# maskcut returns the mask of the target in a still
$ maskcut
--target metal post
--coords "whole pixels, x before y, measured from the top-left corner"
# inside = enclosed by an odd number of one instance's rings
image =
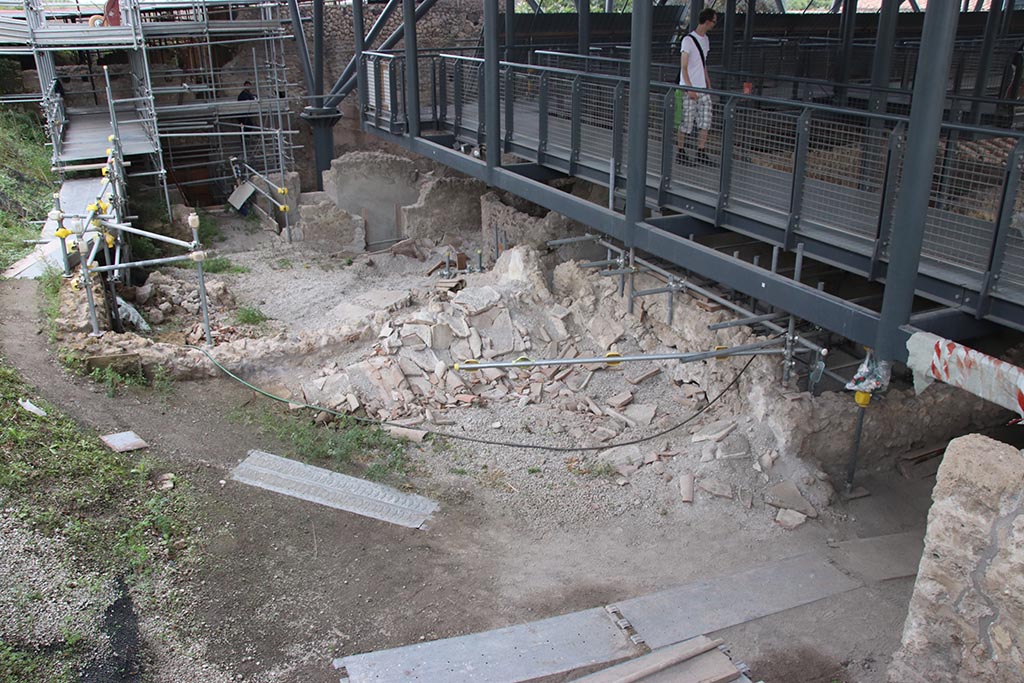
[[[973,92],[975,98],[985,97],[995,41],[1000,30],[1000,23],[1001,3],[997,0],[992,0],[986,20],[982,45],[979,52],[979,58]],[[971,105],[970,123],[979,124],[981,112],[981,102],[976,98]]]
[[[750,53],[751,44],[753,40],[754,26],[756,11],[756,0],[747,0],[747,5],[745,13],[744,33],[743,37],[744,47],[744,56],[749,57]],[[749,70],[749,65],[743,61],[740,66],[745,70]]]
[[[484,0],[484,77],[480,92],[485,98],[486,162],[489,169],[500,166],[501,148],[500,113],[499,109],[500,93],[499,69],[498,20],[498,0]],[[412,5],[413,0],[404,0]]]
[[[859,457],[859,452],[867,405],[870,400],[870,394],[866,392],[857,392],[856,398],[858,407],[853,444],[847,470],[846,489],[847,494],[851,493],[853,489],[853,483]],[[867,396],[866,400],[863,399],[862,394]]]
[[[309,53],[301,20],[301,16],[298,5],[297,0],[289,0],[289,8],[291,17],[292,29],[297,47],[299,65],[304,77],[304,82],[309,92],[313,92],[322,93],[322,82],[320,89],[316,90],[315,83],[310,62]]]
[[[726,0],[725,7],[723,27],[722,48],[722,65],[724,70],[728,71],[732,69],[732,63],[736,15],[736,0]],[[720,83],[718,87],[729,87],[729,83]]]
[[[515,0],[505,0],[505,9],[504,13],[505,27],[505,61],[509,62],[513,61],[515,46]]]
[[[689,21],[689,30],[692,32],[699,24],[699,15],[704,9],[704,0],[691,0],[690,4]]]
[[[210,324],[208,307],[203,267],[201,259],[196,261],[201,313],[202,313],[205,337],[207,346],[213,346],[212,335]],[[193,242],[199,244],[198,228],[192,228]]]
[[[628,122],[628,156],[624,242],[626,247],[633,247],[637,225],[644,219],[648,148],[648,128],[650,80],[651,40],[653,13],[650,0],[641,0],[634,3],[631,24],[631,47]]]
[[[591,20],[590,11],[590,0],[577,0],[578,28],[578,54],[585,56],[589,55],[590,41]]]
[[[420,118],[419,81],[417,53],[416,18],[416,0],[403,0],[404,38],[406,66],[405,70],[407,131],[410,138],[420,137]]]
[[[785,351],[782,383],[788,386],[793,366],[795,366],[793,355],[796,342],[795,329],[796,317],[790,314],[788,323],[788,327],[785,339]],[[794,269],[794,279],[798,284],[801,280],[804,251],[804,245],[801,243],[797,245],[795,266]]]
[[[901,0],[883,0],[879,18],[872,68],[872,88],[869,103],[870,112],[885,112],[887,105],[887,94],[885,90],[890,86],[890,75],[892,56],[892,49],[894,44],[897,21]]]
[[[358,113],[360,130],[366,130],[363,115],[366,110],[369,99],[366,84],[366,73],[363,58],[363,52],[365,48],[364,39],[364,27],[363,0],[353,0],[352,5],[354,36],[354,55],[356,71],[358,94]]]
[[[958,17],[958,6],[956,0],[932,0],[926,11],[919,63],[931,65],[928,69],[920,70],[914,87],[902,184],[896,208],[882,308],[877,332],[876,351],[880,361],[893,360],[903,355],[904,350],[897,348],[898,328],[908,322],[914,297],[938,139],[940,135],[947,81]]]
[[[841,42],[838,56],[835,81],[844,85],[849,82],[850,69],[853,56],[853,47],[856,24],[857,0],[843,0],[840,33]],[[845,106],[848,90],[844,87],[837,89],[838,101],[838,106]]]

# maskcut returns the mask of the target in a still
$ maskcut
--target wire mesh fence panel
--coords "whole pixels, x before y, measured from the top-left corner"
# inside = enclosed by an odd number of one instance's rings
[[[886,175],[890,130],[880,121],[873,122],[865,118],[852,117],[818,116],[811,118],[800,225],[814,224],[873,240],[877,235]]]
[[[770,111],[747,106],[738,106],[735,111],[733,136],[732,169],[728,191],[730,205],[740,202],[786,213],[789,212],[793,181],[798,113],[794,111]]]
[[[698,100],[690,99],[690,91],[682,89],[672,89],[673,94],[671,130],[672,144],[671,177],[674,183],[697,188],[711,192],[719,190],[723,132],[725,120],[725,99],[698,92]]]
[[[581,161],[588,161],[602,171],[608,171],[608,160],[612,157],[613,139],[613,122],[616,92],[615,82],[602,80],[600,81],[583,81],[580,85],[580,157]]]
[[[1006,235],[1005,249],[1003,250],[1001,267],[998,272],[998,279],[993,285],[993,295],[1018,302],[1024,301],[1024,185],[1018,182],[1015,188],[1009,188],[1010,194],[1008,198],[1012,208]],[[1018,166],[1024,166],[1024,161],[1018,161]]]
[[[922,257],[939,263],[959,266],[980,275],[987,269],[998,214],[1007,159],[1014,142],[1008,138],[969,138],[947,129],[939,145],[935,169],[932,180],[922,253]]]
[[[572,125],[574,77],[559,73],[549,72],[547,80],[547,121],[548,129],[547,152],[566,159],[571,155],[572,145]]]
[[[514,118],[510,140],[514,144],[520,144],[536,152],[539,141],[539,106],[541,83],[541,77],[539,73],[533,70],[516,69],[514,73],[511,90],[514,109]]]

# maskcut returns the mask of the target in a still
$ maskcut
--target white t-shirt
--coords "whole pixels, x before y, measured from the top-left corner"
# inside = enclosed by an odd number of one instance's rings
[[[692,85],[699,88],[708,88],[705,78],[704,65],[694,40],[699,41],[704,53],[704,58],[708,58],[710,47],[709,37],[692,32],[682,39],[680,51],[689,55],[687,71]],[[679,85],[687,85],[680,73]]]

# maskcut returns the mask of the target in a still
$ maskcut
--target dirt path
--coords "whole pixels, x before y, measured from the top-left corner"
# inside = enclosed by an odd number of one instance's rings
[[[763,522],[764,510],[745,511],[711,500],[684,512],[646,510],[620,489],[621,511],[611,524],[607,515],[569,528],[508,513],[508,493],[481,486],[416,482],[443,504],[428,532],[404,529],[224,481],[250,448],[277,451],[279,445],[226,416],[254,399],[252,392],[226,380],[177,383],[168,396],[140,389],[112,399],[85,380],[70,376],[52,360],[39,317],[34,282],[0,282],[0,351],[46,397],[81,422],[103,432],[132,429],[152,444],[150,456],[188,482],[200,503],[197,532],[203,558],[169,590],[183,597],[175,630],[195,644],[196,662],[161,656],[159,643],[147,643],[157,651],[158,680],[186,679],[204,665],[249,681],[337,681],[330,658],[502,626],[598,605],[704,577],[737,572],[763,562],[822,548],[827,538],[855,536],[863,523],[874,533],[891,533],[922,521],[922,508],[902,502],[905,492],[893,490],[890,503],[869,507],[859,523],[819,522],[788,533]],[[726,635],[739,657],[784,681],[839,680],[864,683],[881,681],[885,661],[897,642],[911,582],[903,580],[863,589],[729,630]],[[615,486],[610,482],[588,481],[580,486]]]

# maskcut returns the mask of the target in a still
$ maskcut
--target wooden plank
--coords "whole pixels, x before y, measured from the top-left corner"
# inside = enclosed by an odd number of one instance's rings
[[[648,681],[653,675],[672,674],[671,680],[677,683],[717,683],[734,680],[740,673],[724,653],[716,649],[722,642],[702,635],[686,641],[658,649],[652,652],[577,680],[577,683],[634,683],[638,681]]]

